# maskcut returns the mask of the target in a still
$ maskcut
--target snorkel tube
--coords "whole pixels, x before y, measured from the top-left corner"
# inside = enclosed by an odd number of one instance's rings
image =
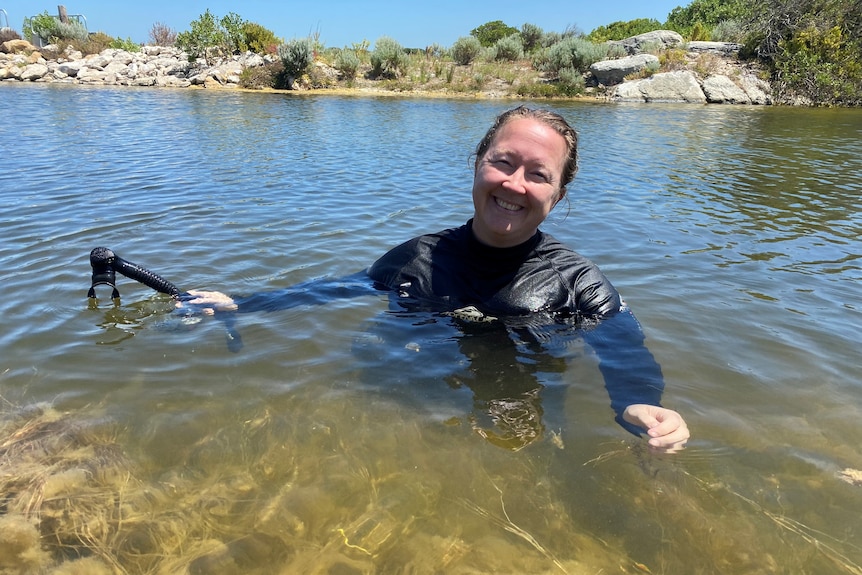
[[[95,288],[100,285],[105,285],[112,288],[112,298],[116,303],[119,299],[120,295],[116,285],[116,271],[161,293],[166,294],[181,302],[195,297],[185,292],[180,292],[176,285],[151,271],[137,264],[128,261],[118,256],[110,248],[98,247],[90,252],[90,262],[92,270],[91,285],[88,291],[88,298],[95,302],[96,296]],[[215,315],[225,324],[227,344],[230,351],[237,352],[243,347],[242,340],[235,328],[236,321],[233,313],[223,313]]]
[[[181,294],[178,288],[172,283],[158,275],[138,265],[123,259],[116,255],[112,250],[102,247],[97,247],[90,252],[90,262],[92,269],[92,283],[88,293],[88,298],[96,298],[95,287],[99,285],[106,285],[112,287],[112,299],[120,298],[116,283],[116,272],[120,272],[124,276],[137,281],[161,293],[165,293],[176,299],[180,299]]]

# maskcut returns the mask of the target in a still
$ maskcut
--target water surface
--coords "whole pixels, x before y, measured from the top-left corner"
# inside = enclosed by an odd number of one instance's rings
[[[339,97],[3,84],[0,88],[4,149],[0,179],[0,283],[3,287],[0,374],[3,523],[40,513],[45,552],[30,563],[48,567],[83,557],[121,572],[258,573],[480,573],[862,573],[862,486],[851,482],[862,466],[859,369],[862,233],[862,110],[562,103],[555,105],[581,132],[581,167],[568,195],[543,228],[598,263],[634,309],[667,380],[663,404],[684,413],[694,435],[687,449],[673,456],[654,453],[615,423],[594,355],[580,337],[551,338],[548,353],[499,369],[503,382],[528,374],[542,385],[543,425],[537,438],[523,449],[508,449],[487,436],[495,421],[480,411],[464,377],[473,362],[500,363],[487,346],[471,356],[460,346],[457,330],[437,317],[391,313],[386,294],[375,292],[237,316],[243,349],[229,352],[220,320],[178,317],[169,298],[120,278],[121,304],[87,305],[90,249],[103,245],[186,288],[210,288],[240,295],[331,283],[362,270],[387,249],[415,235],[461,224],[471,215],[469,154],[492,119],[511,102]],[[0,548],[0,564],[15,565],[10,551]]]

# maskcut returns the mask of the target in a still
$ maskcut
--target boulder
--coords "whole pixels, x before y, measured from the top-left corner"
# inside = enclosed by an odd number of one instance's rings
[[[770,92],[770,87],[768,83],[762,80],[752,73],[743,73],[739,80],[741,88],[745,91],[749,98],[751,103],[757,105],[771,105],[773,102]]]
[[[14,40],[9,40],[0,44],[0,52],[11,54],[22,52],[31,52],[37,49],[33,44],[25,40],[19,39],[12,39]]]
[[[79,82],[86,83],[101,83],[104,77],[104,72],[98,69],[87,66],[83,66],[77,71],[76,78]]]
[[[617,87],[611,95],[611,99],[618,101],[671,102],[706,103],[706,97],[694,74],[688,71],[671,72],[655,74],[649,78],[632,82],[627,82]]]
[[[58,65],[57,70],[61,72],[67,76],[73,77],[77,76],[79,70],[83,67],[83,63],[79,61],[74,61],[70,62],[65,62]]]
[[[640,71],[653,65],[657,69],[659,64],[659,60],[657,56],[650,54],[637,54],[635,55],[622,58],[597,62],[591,65],[589,69],[596,81],[600,84],[607,86],[618,84],[622,82],[626,76]]]
[[[93,69],[97,69],[101,70],[110,63],[112,59],[103,51],[102,53],[94,55],[88,56],[83,60],[86,64],[87,68]]]
[[[751,100],[745,91],[728,77],[723,75],[714,75],[706,78],[702,83],[702,89],[708,103],[750,104]]]
[[[663,49],[675,47],[683,44],[683,38],[679,33],[668,30],[657,30],[634,36],[623,40],[610,42],[610,44],[622,46],[628,54],[632,55],[640,53],[645,46],[658,45]]]
[[[725,42],[697,41],[693,41],[688,43],[686,47],[688,52],[703,53],[713,53],[724,56],[728,56],[738,52],[742,48],[741,44]]]
[[[238,84],[240,80],[240,76],[242,72],[242,66],[237,62],[229,62],[231,61],[219,65],[209,71],[208,75],[222,84],[226,84],[231,83]]]
[[[34,63],[26,66],[22,71],[20,75],[20,79],[26,81],[35,81],[39,80],[48,74],[48,65],[38,63]]]

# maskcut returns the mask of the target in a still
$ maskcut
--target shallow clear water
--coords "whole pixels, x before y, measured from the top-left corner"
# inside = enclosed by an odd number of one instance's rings
[[[862,486],[850,482],[862,465],[862,385],[859,381],[862,175],[862,111],[666,105],[554,104],[580,129],[582,164],[568,197],[543,228],[598,263],[631,305],[666,376],[664,404],[684,414],[694,435],[686,451],[657,455],[615,423],[594,357],[578,337],[567,339],[530,369],[543,390],[544,427],[540,439],[517,451],[495,444],[468,388],[459,380],[470,361],[496,362],[490,349],[469,357],[451,327],[430,317],[389,313],[386,294],[374,293],[237,316],[243,349],[229,352],[222,323],[212,318],[182,320],[167,297],[120,277],[118,307],[100,292],[99,306],[88,306],[89,250],[104,245],[180,285],[247,295],[344,277],[364,269],[386,250],[414,235],[460,224],[471,215],[469,153],[495,115],[511,102],[313,96],[3,84],[0,89],[2,156],[0,171],[0,283],[3,287],[0,372],[3,526],[15,515],[40,512],[46,554],[30,565],[49,566],[83,557],[126,572],[253,573],[477,573],[862,573]],[[0,544],[0,566],[14,564],[13,552]]]

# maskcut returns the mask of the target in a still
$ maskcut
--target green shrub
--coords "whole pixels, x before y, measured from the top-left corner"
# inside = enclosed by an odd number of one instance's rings
[[[349,82],[352,82],[355,78],[361,64],[360,57],[352,50],[346,49],[340,51],[336,56],[334,62],[334,67],[341,73],[343,78]]]
[[[645,54],[650,54],[660,56],[667,48],[663,42],[655,40],[657,41],[652,41],[641,44],[639,48],[639,52]]]
[[[738,20],[734,19],[725,20],[717,24],[712,30],[711,36],[710,40],[721,42],[731,42],[741,44],[745,42],[747,38],[747,34],[742,23]]]
[[[583,74],[576,70],[571,68],[567,68],[560,71],[557,84],[559,92],[564,95],[571,96],[582,94],[585,89],[585,80]]]
[[[615,59],[624,57],[628,55],[626,50],[621,44],[615,44],[607,43],[602,45],[606,50],[606,54],[604,59]]]
[[[687,68],[686,51],[679,48],[667,49],[659,55],[659,62],[661,70],[668,72],[669,71],[683,70]]]
[[[548,48],[561,41],[565,38],[561,33],[557,32],[545,32],[542,36],[540,40],[540,46],[543,48]]]
[[[507,36],[518,33],[517,29],[507,25],[500,20],[496,20],[481,25],[471,31],[470,34],[478,39],[483,47],[490,47],[496,44],[501,39]]]
[[[523,43],[519,34],[514,34],[498,40],[494,47],[495,49],[495,59],[500,60],[515,61],[523,57],[524,52]]]
[[[858,56],[862,48],[859,39],[848,39],[845,32],[838,25],[824,30],[811,25],[795,32],[790,38],[779,42],[779,52],[773,60],[774,85],[781,97],[803,96],[823,105],[862,105],[862,64]]]
[[[376,77],[385,76],[391,78],[397,78],[405,73],[408,65],[408,58],[401,45],[395,40],[389,37],[384,36],[375,41],[375,47],[371,54],[371,76]]]
[[[462,37],[455,41],[450,51],[453,60],[460,65],[467,65],[477,58],[480,53],[482,48],[481,44],[477,38],[472,35],[467,37]]]
[[[284,67],[284,73],[285,79],[284,84],[287,89],[293,89],[294,80],[306,72],[313,62],[313,54],[312,41],[307,38],[303,39],[293,39],[284,44],[279,45],[277,49],[277,53]]]
[[[81,23],[75,20],[71,20],[65,23],[57,20],[52,40],[85,40],[88,36],[88,32],[85,26]]]
[[[745,18],[753,4],[759,4],[747,0],[692,0],[688,5],[675,7],[668,16],[665,28],[676,31],[685,37],[694,40],[709,39],[708,32],[720,22],[727,20]],[[783,2],[763,2],[762,5],[769,5],[780,6]],[[700,23],[700,29],[696,35],[694,29]],[[800,6],[809,2],[798,2]]]
[[[516,90],[517,95],[524,98],[551,98],[559,95],[559,91],[556,85],[542,82],[538,82],[536,83],[532,83],[519,85]]]
[[[208,56],[211,49],[223,46],[225,42],[225,35],[213,14],[208,9],[196,20],[191,22],[189,31],[177,34],[176,46],[185,51],[192,62],[201,57],[208,63]]]
[[[134,42],[128,36],[125,40],[118,37],[112,40],[109,45],[110,48],[120,49],[129,52],[140,52],[140,45]]]
[[[270,30],[260,24],[252,22],[245,22],[243,26],[243,32],[247,49],[255,53],[262,54],[275,54],[277,47],[281,42],[279,38]]]
[[[219,21],[223,35],[223,40],[227,52],[232,53],[242,53],[249,49],[244,29],[246,22],[236,13],[230,12]]]
[[[568,68],[576,70],[582,73],[586,71],[590,65],[607,57],[609,46],[602,44],[595,44],[581,37],[570,36],[553,45],[544,52],[541,64],[543,70],[554,76],[558,77],[561,71]]]
[[[51,15],[46,10],[43,13],[24,19],[22,30],[26,39],[29,41],[34,34],[45,40],[50,42],[52,38],[56,37],[56,28],[59,23],[58,19]]]
[[[622,40],[630,37],[660,29],[662,28],[661,23],[654,19],[643,18],[627,21],[620,21],[614,22],[605,26],[601,26],[591,31],[587,38],[594,43],[600,43],[613,40]]]
[[[541,42],[544,32],[539,26],[528,23],[524,23],[521,28],[520,34],[523,44],[523,48],[526,53],[530,53],[541,47]]]
[[[279,81],[284,75],[283,65],[279,60],[262,66],[247,67],[243,69],[240,75],[240,87],[248,89],[254,89],[275,88],[279,87]]]
[[[689,34],[689,40],[694,41],[707,41],[711,38],[712,30],[706,25],[699,21],[693,25]]]

